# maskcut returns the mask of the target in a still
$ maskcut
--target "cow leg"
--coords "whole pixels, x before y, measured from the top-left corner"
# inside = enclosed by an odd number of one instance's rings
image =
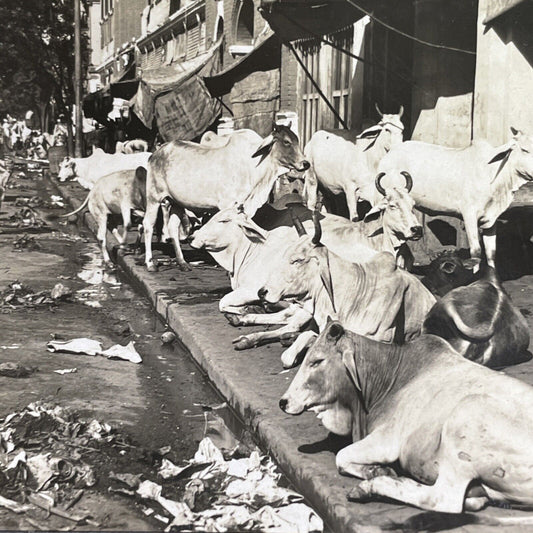
[[[317,336],[316,332],[310,331],[305,331],[300,334],[291,346],[284,351],[281,356],[281,360],[284,368],[292,368],[295,364],[298,359],[299,355],[306,349],[312,345]]]
[[[152,245],[153,232],[156,221],[159,208],[159,203],[152,201],[147,201],[147,207],[143,221],[145,244],[145,263],[149,272],[153,272],[157,271],[157,266],[155,265],[153,260]]]
[[[425,485],[408,478],[394,478],[386,476],[380,476],[361,482],[350,495],[352,499],[361,499],[376,495],[393,499],[397,501],[428,510],[449,513],[462,513],[464,505],[466,490],[471,480],[471,476],[459,476],[450,465],[442,465],[437,479],[434,485]]]
[[[487,229],[483,229],[483,243],[487,260],[487,264],[491,267],[496,268],[495,264],[496,254],[496,224]]]
[[[243,307],[248,304],[258,301],[257,290],[252,289],[240,288],[225,295],[219,302],[219,311],[223,313],[228,313],[242,315],[243,313]]]
[[[247,349],[262,344],[279,340],[284,336],[298,332],[311,320],[312,315],[302,308],[293,309],[293,315],[287,320],[287,324],[279,329],[249,334],[241,336],[233,340],[236,349]]]
[[[312,210],[314,210],[317,202],[318,180],[312,164],[311,167],[306,171],[304,179],[304,187],[303,192],[307,202],[307,207]]]
[[[101,247],[102,255],[105,266],[109,266],[112,264],[107,248],[106,238],[107,232],[107,217],[104,213],[100,213],[95,217],[97,224],[97,238]]]
[[[230,315],[226,316],[231,325],[235,326],[252,325],[286,325],[288,322],[301,307],[295,304],[292,304],[284,310],[274,313],[269,313],[257,314],[251,313],[240,315]]]
[[[179,210],[171,208],[170,211],[170,215],[168,223],[168,230],[175,250],[176,258],[178,265],[179,269],[183,271],[190,271],[191,269],[185,260],[181,249],[180,242],[180,231],[181,219],[179,215]]]
[[[345,189],[345,193],[347,205],[349,213],[349,219],[355,222],[358,220],[357,204],[359,196],[354,186],[354,188]]]
[[[130,206],[124,205],[121,210],[122,214],[123,222],[123,233],[119,240],[121,247],[126,243],[128,231],[130,230],[131,224],[131,211]]]
[[[479,235],[479,230],[477,217],[475,213],[471,214],[469,213],[463,215],[463,217],[469,245],[471,259],[476,263],[474,266],[474,272],[477,272],[479,270],[479,266],[481,259],[481,249]]]

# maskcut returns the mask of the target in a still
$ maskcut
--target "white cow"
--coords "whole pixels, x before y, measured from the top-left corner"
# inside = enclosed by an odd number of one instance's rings
[[[381,114],[382,118],[378,124],[367,129],[358,136],[355,143],[331,132],[319,131],[315,133],[305,147],[304,152],[311,165],[305,179],[305,194],[308,200],[308,206],[313,209],[316,202],[318,183],[335,194],[345,192],[350,220],[357,220],[357,204],[360,189],[369,186],[372,190],[379,162],[392,147],[402,143],[404,126],[401,121],[403,110],[403,105],[397,114]],[[365,198],[372,203],[372,199]]]
[[[275,180],[283,167],[304,170],[309,169],[309,163],[305,161],[296,136],[288,127],[274,125],[273,133],[263,140],[251,130],[244,130],[240,134],[234,133],[225,146],[213,147],[190,142],[174,141],[163,146],[153,154],[148,164],[147,187],[147,207],[144,222],[146,249],[146,264],[149,271],[158,269],[153,261],[151,246],[152,233],[159,206],[164,199],[169,198],[175,205],[195,211],[219,210],[232,205],[235,201],[242,202],[246,213],[251,215],[266,202]],[[163,210],[169,221],[168,227],[175,249],[179,267],[183,270],[189,270],[179,245],[179,234],[180,218],[174,215],[163,205]]]
[[[130,154],[109,154],[98,148],[97,147],[91,156],[84,158],[73,158],[67,157],[61,162],[58,177],[59,181],[73,180],[75,179],[79,182],[81,186],[87,189],[91,189],[95,182],[101,177],[122,170],[135,170],[138,166],[147,167],[149,157],[151,156],[151,152],[142,152]]]
[[[417,207],[422,211],[431,214],[445,214],[463,218],[470,248],[471,257],[479,261],[481,254],[479,230],[483,232],[483,242],[488,264],[494,268],[496,249],[496,220],[509,206],[513,200],[513,193],[526,183],[533,180],[533,137],[512,128],[513,138],[510,142],[497,148],[484,141],[478,141],[463,150],[415,141],[408,141],[394,148],[384,157],[379,165],[379,171],[388,173],[384,181],[397,179],[394,174],[403,171],[409,172],[413,180],[413,187],[411,193]]]

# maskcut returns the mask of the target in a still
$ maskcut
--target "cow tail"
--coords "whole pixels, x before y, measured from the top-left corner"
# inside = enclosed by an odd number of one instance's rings
[[[468,326],[463,320],[458,312],[452,299],[444,299],[442,302],[443,308],[453,321],[457,329],[466,337],[474,341],[481,342],[486,342],[494,335],[496,324],[500,317],[502,311],[504,296],[501,290],[499,290],[494,287],[497,292],[498,298],[492,318],[488,324],[482,326],[474,327]]]
[[[89,193],[82,204],[75,210],[66,214],[59,215],[59,218],[66,218],[75,214],[76,214],[82,210],[87,206],[89,199],[90,193]]]

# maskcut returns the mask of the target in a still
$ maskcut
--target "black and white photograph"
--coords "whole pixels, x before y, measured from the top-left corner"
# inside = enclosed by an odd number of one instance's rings
[[[377,533],[384,532],[527,533],[533,526],[533,0],[0,0],[0,531],[92,531],[194,533]]]

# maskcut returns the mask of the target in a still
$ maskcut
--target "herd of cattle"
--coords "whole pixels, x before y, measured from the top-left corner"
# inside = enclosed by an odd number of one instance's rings
[[[104,260],[109,261],[105,240],[107,215],[122,214],[125,231],[130,227],[132,210],[144,214],[145,261],[149,272],[158,270],[152,254],[152,237],[158,214],[162,212],[162,234],[173,242],[179,268],[189,270],[179,242],[187,238],[193,248],[206,250],[229,275],[232,290],[219,301],[219,308],[232,325],[280,325],[277,329],[243,335],[233,341],[238,350],[277,340],[287,347],[281,358],[286,368],[302,362],[294,380],[278,404],[287,414],[296,415],[312,410],[333,434],[352,435],[354,443],[337,453],[339,471],[364,479],[350,495],[351,500],[366,500],[379,495],[427,509],[453,513],[480,509],[492,501],[533,505],[533,387],[491,369],[526,361],[530,328],[505,291],[495,271],[495,221],[512,203],[514,191],[533,178],[533,138],[515,129],[510,142],[497,148],[477,142],[462,150],[412,141],[403,142],[402,108],[398,114],[382,114],[380,122],[352,139],[337,133],[317,131],[303,151],[290,127],[279,125],[264,139],[251,130],[239,130],[223,138],[208,132],[199,143],[178,141],[167,143],[153,153],[108,154],[98,150],[87,159],[67,159],[60,165],[59,180],[76,179],[90,191],[81,209],[87,206],[98,222]],[[427,213],[452,215],[464,219],[470,250],[469,271],[454,253],[443,253],[430,265],[428,277],[421,279],[410,272],[413,262],[408,243],[423,236],[414,208]],[[290,169],[304,174],[304,197],[290,193],[268,204],[275,181]],[[350,219],[323,209],[318,188],[345,193]],[[193,215],[205,212],[216,213],[191,234]],[[362,218],[360,198],[372,206]],[[114,230],[122,244],[127,236]]]

